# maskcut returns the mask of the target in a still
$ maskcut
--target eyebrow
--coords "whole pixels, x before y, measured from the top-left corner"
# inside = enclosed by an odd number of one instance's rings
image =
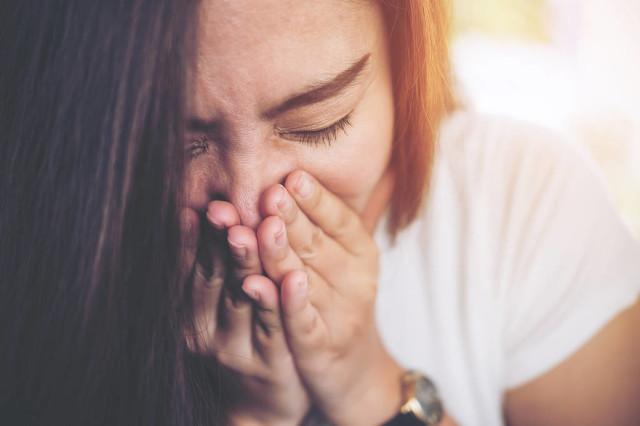
[[[341,72],[329,80],[311,85],[304,92],[293,95],[278,105],[265,111],[261,116],[267,119],[272,119],[292,109],[315,104],[334,97],[338,95],[357,80],[369,62],[371,54],[367,53],[345,70]],[[222,124],[216,119],[211,120],[193,117],[189,119],[187,127],[189,131],[208,134],[215,134],[219,132]]]
[[[277,106],[268,110],[262,114],[266,119],[271,119],[289,110],[314,104],[335,97],[355,81],[362,73],[369,61],[370,55],[371,54],[367,53],[347,69],[341,72],[328,81],[317,83],[312,85],[303,92],[292,96]]]

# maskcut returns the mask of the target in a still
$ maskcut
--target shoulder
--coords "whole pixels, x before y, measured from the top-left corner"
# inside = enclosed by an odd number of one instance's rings
[[[484,210],[491,209],[487,219],[493,218],[496,223],[486,225],[503,227],[510,223],[534,219],[536,212],[549,220],[569,220],[580,211],[598,205],[594,213],[606,211],[610,220],[616,215],[609,211],[612,205],[603,177],[595,163],[580,145],[566,135],[528,123],[504,117],[478,114],[461,110],[450,116],[442,125],[437,150],[432,186],[433,193],[454,192],[455,201],[471,215],[480,214]],[[557,214],[561,208],[564,214]]]
[[[640,248],[615,210],[603,177],[593,161],[579,145],[563,135],[533,125],[504,118],[462,112],[453,115],[443,124],[429,205],[430,217],[439,217],[438,224],[431,224],[434,229],[444,226],[459,228],[462,252],[469,261],[462,268],[475,268],[466,274],[474,277],[473,285],[483,282],[501,306],[506,367],[506,385],[510,387],[523,383],[549,369],[580,347],[617,313],[634,302],[638,296],[640,280]],[[449,215],[434,214],[446,208]],[[479,268],[486,272],[483,280],[478,273]]]
[[[577,262],[588,252],[595,257],[599,247],[617,247],[617,253],[626,248],[632,253],[638,254],[637,246],[615,209],[604,178],[596,164],[581,145],[565,135],[527,123],[502,117],[475,114],[468,112],[457,112],[442,125],[433,178],[432,191],[427,210],[440,209],[446,204],[449,210],[457,209],[461,212],[450,216],[466,229],[481,228],[481,232],[489,231],[495,247],[502,247],[510,253],[522,256],[538,253],[538,257],[524,259],[531,268],[536,266],[535,260],[553,263],[556,255],[568,256]],[[622,259],[630,263],[628,254],[611,263],[617,263]]]
[[[586,168],[597,175],[597,170],[581,147],[566,135],[526,122],[506,117],[480,114],[467,111],[458,111],[446,119],[442,124],[437,152],[438,157],[436,161],[444,163],[454,171],[482,181],[498,179],[503,182],[505,178],[522,177],[533,179],[546,177],[550,174],[568,172],[576,168]]]

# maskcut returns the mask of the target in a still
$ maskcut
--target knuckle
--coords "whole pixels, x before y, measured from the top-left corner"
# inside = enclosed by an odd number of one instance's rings
[[[277,247],[270,249],[265,250],[264,255],[267,258],[272,262],[280,262],[286,259],[289,253],[289,244],[286,244],[282,247]]]
[[[190,351],[197,354],[206,355],[210,355],[215,352],[214,341],[212,337],[212,333],[210,333],[205,330],[198,330],[192,332],[187,335],[187,344]]]
[[[292,224],[298,220],[299,214],[299,210],[296,203],[292,201],[291,201],[288,209],[284,212],[283,217],[284,222],[288,225]]]
[[[302,270],[305,274],[307,278],[307,282],[308,288],[307,287],[308,296],[310,303],[317,298],[324,300],[330,297],[330,293],[327,292],[327,288],[326,284],[322,282],[322,278],[316,271],[313,267],[303,263]],[[312,304],[313,307],[317,305]]]
[[[239,296],[235,296],[227,295],[224,300],[225,308],[226,312],[231,316],[236,315],[243,315],[248,313],[251,309],[251,305],[248,301],[244,300]]]
[[[247,277],[254,274],[260,274],[261,270],[259,265],[249,264],[241,264],[237,265],[234,271],[234,278],[240,281],[244,280]]]
[[[360,222],[355,215],[355,214],[345,209],[343,209],[336,220],[335,231],[337,237],[344,237],[354,233],[360,230],[359,226]]]
[[[259,327],[260,332],[256,334],[256,338],[261,345],[264,346],[273,344],[274,338],[278,335],[282,334],[283,330],[282,326],[279,322],[271,321],[262,321]]]
[[[196,263],[194,270],[194,280],[195,284],[202,288],[211,289],[219,289],[223,285],[224,281],[223,275],[223,271],[218,269],[214,272],[210,272],[203,266],[199,263]]]
[[[312,315],[309,311],[307,316],[300,326],[300,331],[301,335],[305,335],[311,338],[313,337],[313,333],[317,330],[318,326],[318,319],[317,315]]]
[[[263,308],[259,308],[259,316],[260,320],[258,324],[263,332],[270,338],[273,334],[281,333],[283,330],[281,322],[279,320],[279,313],[272,309]]]
[[[310,291],[313,287],[314,289],[313,282],[314,280],[311,278],[314,276],[315,272],[310,266],[305,264],[302,268],[308,280],[309,289]]]
[[[224,283],[224,278],[216,274],[214,274],[210,279],[205,281],[205,286],[209,289],[218,289],[222,287]]]
[[[318,227],[314,226],[309,234],[308,239],[301,246],[298,251],[298,254],[301,260],[310,260],[316,258],[321,251],[323,243],[324,238],[324,234],[322,230]]]
[[[324,190],[320,189],[318,185],[316,185],[316,189],[315,190],[307,202],[307,207],[311,209],[314,209],[319,207],[323,204],[325,196],[324,195]]]
[[[214,355],[218,362],[222,365],[233,370],[241,371],[245,373],[248,373],[250,369],[250,363],[246,355],[236,353],[235,351],[224,350],[219,348],[218,350],[214,351]]]

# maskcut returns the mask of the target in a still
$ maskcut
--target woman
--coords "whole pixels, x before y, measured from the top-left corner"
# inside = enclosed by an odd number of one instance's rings
[[[3,424],[144,424],[299,423],[312,405],[335,423],[381,423],[393,416],[401,401],[399,380],[404,368],[413,367],[432,377],[453,417],[462,424],[500,423],[499,401],[505,389],[507,418],[512,424],[543,423],[545,414],[557,422],[599,418],[618,425],[633,422],[638,381],[621,381],[638,367],[629,355],[635,307],[607,325],[597,337],[586,343],[609,319],[633,302],[637,272],[627,257],[638,253],[597,191],[585,201],[584,215],[598,221],[599,229],[570,228],[573,237],[607,239],[610,298],[603,307],[574,302],[576,280],[553,280],[548,294],[555,303],[537,312],[540,296],[530,298],[538,271],[552,280],[566,271],[536,259],[568,234],[561,232],[570,222],[551,214],[551,229],[546,229],[547,210],[533,214],[531,236],[498,214],[493,223],[504,223],[504,239],[518,249],[491,246],[492,239],[476,237],[475,231],[498,232],[474,215],[426,221],[421,215],[453,214],[434,207],[472,190],[475,169],[469,159],[484,159],[489,153],[506,153],[499,166],[530,152],[501,143],[494,152],[482,149],[484,142],[470,145],[442,144],[446,161],[435,165],[427,210],[418,210],[437,129],[448,104],[442,11],[436,2],[377,5],[365,2],[284,2],[203,2],[198,5],[139,0],[132,2],[66,2],[36,7],[23,1],[4,13],[2,44],[8,63],[2,75],[2,250],[0,257],[2,284],[2,406]],[[416,279],[415,265],[433,259],[477,261],[477,252],[511,256],[502,272],[517,283],[493,299],[480,278],[477,292],[447,267],[423,266],[433,283]],[[513,191],[489,193],[505,205],[530,211],[531,194],[567,195],[550,184],[525,175]],[[597,297],[604,259],[565,251],[567,265],[586,261],[591,270],[580,270],[590,298]],[[496,306],[510,322],[500,322],[510,350],[487,353],[498,333],[486,335],[497,319],[483,309]],[[378,231],[383,274],[376,274],[377,252],[369,233],[384,224],[387,200],[393,206],[386,217],[395,247]],[[554,150],[573,167],[560,183],[578,176],[579,189],[592,182],[590,171]],[[580,332],[565,346],[566,333],[552,334],[542,319],[558,306],[560,313],[549,321]],[[584,305],[595,318],[578,317],[581,326],[574,329],[567,314]],[[181,194],[183,139],[187,144],[186,200]],[[536,171],[546,151],[517,165]],[[443,139],[460,133],[455,120],[444,126]],[[373,298],[379,288],[378,330],[373,321]],[[447,282],[460,291],[433,299]],[[565,380],[580,368],[590,368],[590,376]],[[470,328],[479,316],[488,321],[485,329]],[[296,189],[300,176],[310,178],[311,187]],[[580,406],[596,390],[600,403]],[[402,311],[413,300],[429,304]],[[567,357],[567,361],[548,375],[540,375]],[[183,243],[179,245],[178,210],[183,228]],[[470,235],[451,233],[461,223]],[[392,264],[409,274],[404,277],[389,269]],[[511,355],[499,366],[496,353]],[[478,271],[461,264],[460,274]],[[566,392],[573,385],[572,397],[554,398]],[[430,257],[414,259],[423,248]],[[406,339],[417,331],[426,338]],[[183,103],[188,127],[183,132]],[[490,380],[504,375],[504,385]],[[437,257],[441,249],[454,255]],[[412,237],[419,250],[406,244]]]
[[[553,135],[529,126],[453,110],[448,77],[445,12],[442,2],[283,2],[211,0],[203,3],[187,147],[190,151],[187,223],[198,224],[198,212],[207,212],[204,228],[223,234],[232,260],[213,277],[201,295],[199,352],[212,355],[231,372],[241,390],[227,399],[233,423],[296,424],[312,405],[334,424],[377,424],[402,420],[395,416],[406,401],[401,385],[404,369],[418,369],[434,381],[447,412],[444,423],[477,424],[636,424],[640,419],[640,360],[639,249],[615,214],[592,165],[581,154]],[[232,290],[241,288],[258,307],[256,311]],[[210,250],[210,263],[221,257]],[[432,155],[439,129],[438,151]]]

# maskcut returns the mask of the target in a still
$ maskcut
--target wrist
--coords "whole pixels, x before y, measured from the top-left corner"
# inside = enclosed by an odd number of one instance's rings
[[[390,355],[383,347],[370,362],[362,363],[362,368],[357,380],[354,380],[342,399],[340,406],[330,412],[325,413],[335,425],[367,425],[382,424],[394,416],[398,411],[402,402],[401,378],[405,371]]]

